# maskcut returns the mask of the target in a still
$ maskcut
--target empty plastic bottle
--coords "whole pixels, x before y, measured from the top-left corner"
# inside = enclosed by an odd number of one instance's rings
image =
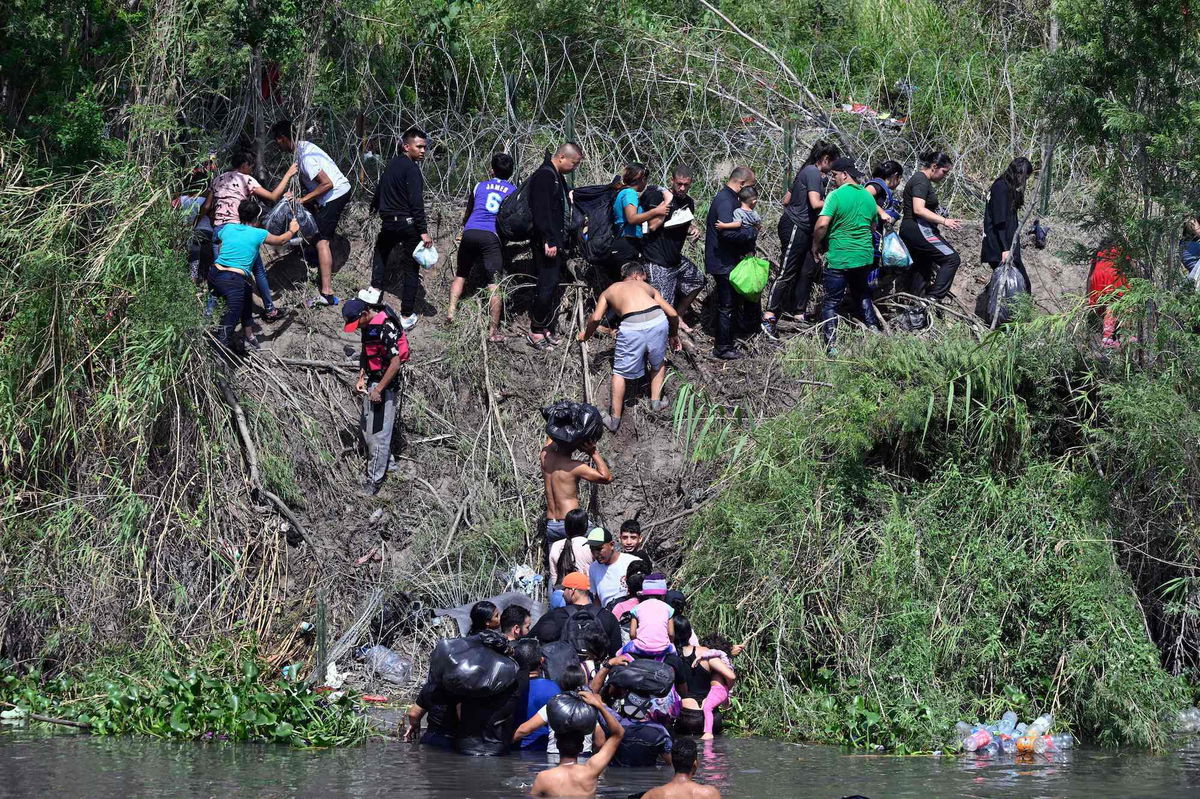
[[[1017,751],[1023,753],[1034,753],[1037,741],[1053,724],[1053,716],[1049,714],[1043,714],[1029,724],[1024,733],[1017,741]]]
[[[1002,752],[1006,754],[1014,754],[1017,750],[1017,737],[1009,735],[1007,736],[1001,736],[1000,743]]]
[[[977,752],[980,754],[985,754],[989,756],[998,756],[1002,751],[1002,747],[1000,741],[993,737],[992,741]]]
[[[1016,712],[1010,710],[1004,713],[998,725],[998,734],[1011,736],[1016,728],[1018,717]]]
[[[1052,735],[1044,735],[1037,738],[1034,747],[1034,752],[1040,754],[1057,752],[1072,749],[1074,745],[1074,740],[1072,735],[1067,733]]]
[[[965,740],[974,730],[973,726],[963,721],[960,721],[955,724],[954,729],[955,737],[959,740]]]
[[[970,735],[963,740],[963,750],[970,752],[974,752],[987,746],[992,740],[991,733],[985,729],[981,728],[976,730]]]
[[[1025,734],[1027,725],[1023,722],[1016,725],[1013,732],[1014,736],[1019,737]]]

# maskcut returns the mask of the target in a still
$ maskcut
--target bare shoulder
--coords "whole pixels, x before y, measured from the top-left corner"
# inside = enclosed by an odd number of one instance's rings
[[[721,799],[718,789],[712,786],[706,785],[697,785],[692,794],[693,799]]]

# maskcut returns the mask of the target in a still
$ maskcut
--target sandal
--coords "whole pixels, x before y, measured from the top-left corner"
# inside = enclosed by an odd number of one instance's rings
[[[545,351],[552,349],[552,345],[547,337],[544,337],[540,339],[535,339],[532,334],[527,334],[525,337],[527,343],[536,350]]]

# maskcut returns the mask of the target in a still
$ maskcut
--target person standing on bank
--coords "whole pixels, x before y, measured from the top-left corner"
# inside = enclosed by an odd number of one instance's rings
[[[744,322],[746,303],[734,289],[729,277],[735,266],[744,258],[753,253],[757,229],[743,225],[732,229],[717,229],[717,222],[729,223],[733,221],[735,211],[740,208],[739,192],[745,187],[756,185],[755,174],[749,167],[739,166],[734,168],[726,184],[712,200],[706,220],[705,241],[705,269],[715,280],[716,318],[716,332],[713,356],[727,361],[743,357],[734,346],[735,320],[740,327]]]
[[[571,216],[569,192],[564,176],[574,171],[583,159],[582,149],[575,142],[567,142],[560,146],[531,176],[529,184],[529,198],[533,229],[530,245],[537,274],[536,294],[531,311],[531,330],[526,342],[536,349],[545,350],[560,343],[555,331],[558,308],[558,290],[567,239],[568,224]]]
[[[1013,160],[991,186],[983,220],[983,239],[981,251],[981,261],[987,264],[994,270],[1002,264],[1011,263],[1022,275],[1027,292],[1031,293],[1031,283],[1021,258],[1019,240],[1019,214],[1024,202],[1027,183],[1034,170],[1033,164],[1027,158],[1019,157]]]
[[[942,236],[939,226],[944,225],[952,230],[961,230],[961,220],[939,215],[940,204],[935,191],[935,184],[944,181],[952,169],[953,161],[946,153],[934,151],[923,155],[920,160],[921,168],[908,179],[902,194],[903,217],[900,228],[900,235],[913,261],[908,292],[917,296],[927,296],[939,302],[949,294],[961,260],[959,254]]]
[[[420,245],[433,246],[433,240],[428,232],[423,198],[425,185],[419,165],[425,158],[428,136],[421,128],[411,127],[402,134],[402,152],[390,160],[379,182],[371,207],[380,216],[382,224],[373,249],[370,291],[377,302],[391,277],[387,271],[388,256],[399,245],[402,277],[400,320],[404,330],[411,330],[417,324],[416,299],[420,283],[420,268],[412,252]]]
[[[779,270],[766,289],[767,302],[762,317],[762,330],[771,339],[777,338],[776,324],[785,304],[795,291],[801,321],[810,321],[813,317],[807,310],[813,284],[819,271],[819,262],[812,258],[811,251],[813,227],[824,203],[825,191],[825,177],[833,161],[840,156],[839,147],[820,139],[813,146],[805,163],[795,176],[791,187],[783,198],[783,213],[777,226],[781,244],[781,257]]]
[[[402,329],[397,325],[394,313],[385,307],[368,303],[360,297],[347,301],[342,307],[346,333],[361,330],[360,370],[355,391],[365,395],[363,401],[361,427],[368,454],[365,480],[359,496],[368,497],[377,494],[386,477],[391,455],[391,443],[396,414],[400,383],[399,369],[409,356],[408,342]]]
[[[496,216],[504,199],[517,190],[509,180],[514,170],[514,161],[511,155],[497,152],[491,159],[492,178],[476,184],[468,200],[463,232],[458,251],[457,271],[451,286],[447,322],[453,322],[458,303],[475,264],[481,265],[487,277],[490,321],[488,341],[495,343],[505,340],[499,332],[502,304],[499,292],[499,279],[504,267],[503,247],[496,230]]]
[[[308,303],[309,307],[337,305],[341,300],[333,294],[332,283],[333,259],[331,245],[338,224],[351,196],[351,187],[348,180],[326,152],[311,142],[294,139],[293,122],[280,120],[271,129],[271,136],[282,151],[294,154],[302,186],[306,193],[297,200],[312,212],[318,228],[315,244],[318,259],[319,295]]]
[[[665,219],[669,212],[669,199],[665,197],[655,206],[642,210],[641,195],[646,188],[649,169],[645,164],[633,162],[626,165],[613,203],[613,217],[616,236],[614,247],[617,251],[617,258],[623,263],[640,259],[642,252],[643,226],[652,221]]]
[[[849,288],[855,309],[869,329],[880,327],[872,301],[869,276],[875,260],[873,236],[879,213],[875,198],[860,183],[863,176],[852,158],[840,157],[830,167],[836,187],[825,201],[813,231],[812,248],[814,258],[819,257],[820,249],[827,248],[824,282],[825,295],[822,306],[822,336],[831,354],[836,342],[837,310]]]
[[[643,258],[650,271],[649,282],[676,311],[680,318],[680,330],[685,333],[692,333],[682,318],[706,283],[704,273],[682,254],[685,241],[698,239],[700,231],[694,224],[695,201],[688,193],[693,183],[693,174],[687,166],[677,165],[673,172],[669,190],[654,185],[647,187],[641,196],[642,207],[655,208],[670,194],[669,214],[665,217],[657,217],[649,221],[648,230],[643,237]]]

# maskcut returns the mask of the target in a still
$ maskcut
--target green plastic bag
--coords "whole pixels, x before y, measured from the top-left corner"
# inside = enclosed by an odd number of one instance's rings
[[[729,279],[734,289],[743,297],[752,301],[758,300],[768,281],[770,269],[770,264],[766,259],[754,257],[747,257],[738,263],[730,274]]]

